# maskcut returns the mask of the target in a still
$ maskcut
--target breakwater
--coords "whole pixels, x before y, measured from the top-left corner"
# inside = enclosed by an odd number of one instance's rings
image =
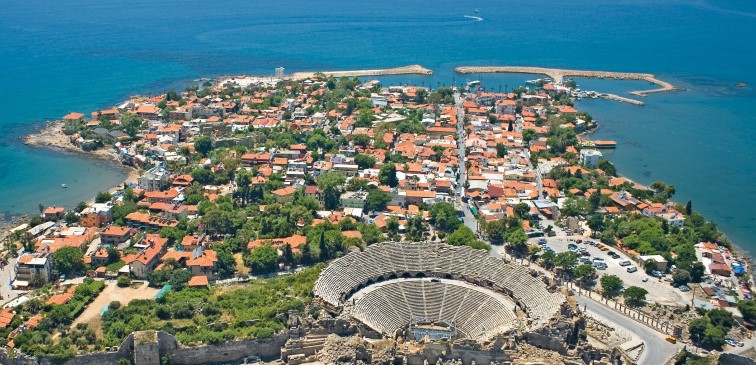
[[[644,80],[659,86],[658,88],[647,90],[631,91],[630,94],[642,97],[652,93],[675,91],[681,90],[670,83],[658,79],[654,74],[642,73],[580,70],[550,68],[521,66],[463,66],[455,68],[455,72],[461,74],[484,73],[512,73],[535,74],[541,74],[549,76],[557,83],[562,83],[565,77],[607,78],[638,80]],[[630,102],[631,99],[624,98],[620,101]],[[636,101],[635,105],[643,105],[636,103],[641,103]]]
[[[313,77],[317,74],[323,74],[327,76],[340,77],[380,76],[401,75],[407,74],[428,75],[432,75],[433,71],[419,65],[410,65],[400,67],[384,69],[347,70],[339,71],[306,72],[297,72],[284,77],[286,78],[296,80],[306,79]]]

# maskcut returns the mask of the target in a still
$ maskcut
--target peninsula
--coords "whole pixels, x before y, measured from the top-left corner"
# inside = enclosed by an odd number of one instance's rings
[[[267,362],[271,364],[406,364],[539,363],[555,365],[588,363],[663,364],[673,357],[697,356],[687,349],[738,351],[755,347],[750,330],[756,321],[756,302],[751,300],[750,263],[733,250],[731,242],[688,204],[672,202],[676,188],[659,180],[647,187],[624,178],[596,147],[606,145],[581,138],[599,126],[590,114],[576,109],[573,89],[560,84],[560,78],[502,93],[487,92],[483,84],[468,88],[383,85],[347,74],[314,73],[307,78],[228,78],[158,95],[134,96],[108,109],[66,115],[27,142],[112,154],[120,163],[135,167],[135,179],[106,192],[92,192],[94,201],[71,208],[49,204],[2,240],[4,256],[0,262],[0,346],[0,362],[14,356],[13,364],[186,364]]]

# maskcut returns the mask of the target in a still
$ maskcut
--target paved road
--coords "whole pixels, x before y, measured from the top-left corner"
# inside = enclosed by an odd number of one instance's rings
[[[672,344],[666,341],[664,336],[653,330],[598,303],[590,299],[580,296],[574,296],[581,308],[586,308],[587,312],[596,314],[601,317],[610,319],[618,326],[634,334],[645,343],[644,350],[638,361],[639,365],[662,365],[683,347],[681,344]]]

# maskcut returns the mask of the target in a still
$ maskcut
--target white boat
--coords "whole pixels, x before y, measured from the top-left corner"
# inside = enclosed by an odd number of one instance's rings
[[[65,184],[61,184],[62,189],[63,188],[67,188],[68,186],[64,183]]]

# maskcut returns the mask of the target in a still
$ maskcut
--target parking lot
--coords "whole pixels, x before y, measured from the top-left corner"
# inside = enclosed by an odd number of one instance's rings
[[[599,276],[597,280],[597,286],[599,286],[598,281],[602,275],[610,274],[618,276],[623,280],[625,287],[636,286],[644,288],[648,291],[647,300],[667,304],[686,304],[682,302],[687,302],[678,290],[674,288],[667,282],[648,275],[633,261],[619,250],[605,245],[607,251],[602,251],[597,247],[589,244],[588,242],[599,242],[582,236],[557,236],[555,237],[533,238],[528,241],[537,245],[539,239],[546,239],[546,247],[549,247],[557,253],[569,251],[568,245],[573,244],[580,248],[584,248],[591,256],[579,256],[590,258],[592,263],[593,258],[601,258],[606,265],[606,269],[596,269]],[[630,274],[627,270],[628,266],[621,266],[620,261],[631,260],[631,266],[636,266],[639,270]],[[617,254],[618,258],[614,258],[610,257],[609,252],[613,252]],[[579,239],[583,243],[576,243]],[[642,280],[648,278],[646,282]]]

